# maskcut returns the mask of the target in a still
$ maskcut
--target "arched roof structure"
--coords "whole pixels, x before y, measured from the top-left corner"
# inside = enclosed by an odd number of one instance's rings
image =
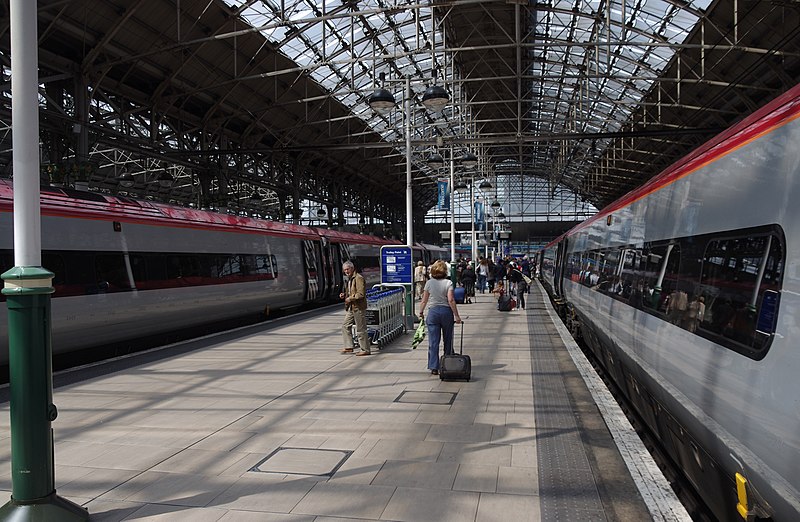
[[[332,216],[365,216],[386,221],[404,220],[407,154],[412,160],[414,215],[421,216],[436,203],[436,172],[427,165],[427,156],[436,151],[448,157],[472,151],[479,158],[476,176],[522,188],[532,180],[550,195],[563,188],[599,208],[642,183],[713,135],[800,81],[800,5],[797,1],[703,0],[440,1],[270,0],[40,0],[38,4],[43,176],[87,177],[91,188],[195,204],[232,207],[280,219],[299,212],[299,200],[314,200]],[[4,86],[0,119],[10,126],[8,3],[0,13],[3,30],[0,48]],[[446,88],[451,102],[440,111],[427,110],[418,102],[431,82]],[[366,102],[378,86],[392,92],[399,108],[378,114]],[[4,133],[0,165],[10,174],[10,133]],[[403,101],[409,100],[411,150],[406,149]],[[412,96],[404,94],[407,78]]]

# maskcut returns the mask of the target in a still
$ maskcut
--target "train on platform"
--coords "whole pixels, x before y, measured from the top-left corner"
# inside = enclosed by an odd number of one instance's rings
[[[337,301],[343,286],[342,262],[352,260],[370,287],[381,282],[380,247],[400,242],[369,235],[269,221],[66,188],[41,187],[42,266],[54,274],[51,307],[52,353],[57,354],[126,342],[238,318],[266,316],[275,311]],[[12,213],[13,187],[9,180],[0,180],[0,269],[4,272],[14,266]],[[8,362],[8,318],[3,295],[0,313],[0,365]],[[414,259],[428,263],[447,254],[445,249],[431,245],[416,244],[412,249]]]
[[[719,520],[800,521],[800,229],[800,86],[795,87],[674,164],[652,179],[547,245],[540,253],[539,262],[542,283],[569,329],[586,345]]]

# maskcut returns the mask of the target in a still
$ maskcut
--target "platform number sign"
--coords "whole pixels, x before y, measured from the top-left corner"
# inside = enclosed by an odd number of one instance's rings
[[[413,260],[411,247],[405,246],[386,245],[381,247],[381,284],[411,284],[413,279]]]

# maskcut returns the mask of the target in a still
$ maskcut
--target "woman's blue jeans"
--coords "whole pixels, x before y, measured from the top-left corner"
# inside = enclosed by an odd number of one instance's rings
[[[444,354],[449,355],[453,353],[454,318],[452,310],[448,307],[442,306],[435,306],[430,309],[425,320],[428,331],[429,348],[428,351],[428,369],[433,370],[439,370],[439,344],[442,337],[444,342]]]

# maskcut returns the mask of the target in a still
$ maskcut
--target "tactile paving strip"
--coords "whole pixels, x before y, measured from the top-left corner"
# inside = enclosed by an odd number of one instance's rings
[[[582,443],[581,436],[561,374],[556,349],[563,344],[546,311],[539,306],[530,306],[527,314],[532,367],[535,423],[537,430],[537,449],[542,520],[607,520],[605,515],[592,471]],[[542,297],[537,286],[533,284],[531,288],[530,303],[541,303]]]

